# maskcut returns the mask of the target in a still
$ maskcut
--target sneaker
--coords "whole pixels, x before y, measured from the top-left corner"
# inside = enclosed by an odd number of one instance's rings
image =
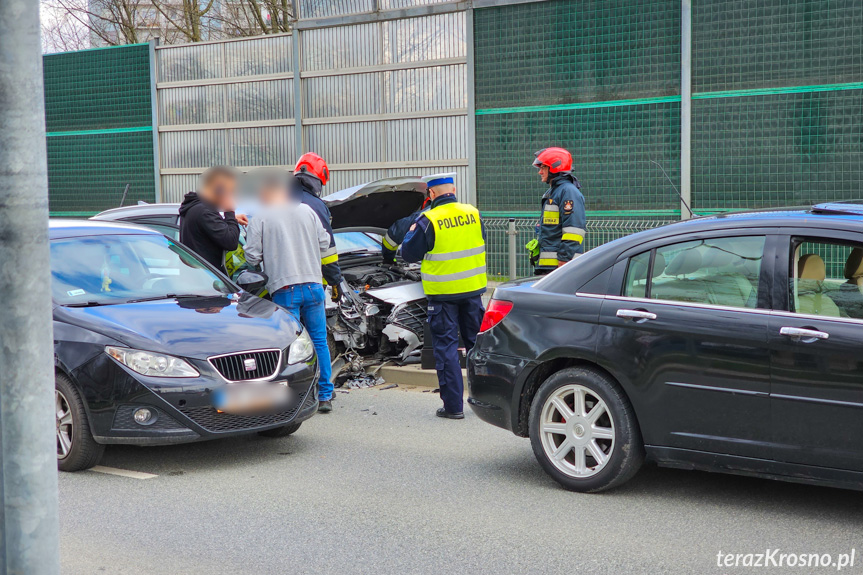
[[[319,404],[318,413],[329,413],[333,410],[331,400],[321,400]]]

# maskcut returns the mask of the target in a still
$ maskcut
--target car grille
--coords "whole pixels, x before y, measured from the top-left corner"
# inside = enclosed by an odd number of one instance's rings
[[[275,375],[279,366],[281,353],[279,350],[264,350],[260,351],[252,351],[220,356],[209,357],[210,362],[224,378],[230,381],[243,381],[269,378]],[[248,370],[246,364],[246,360],[254,360],[255,368]]]
[[[180,408],[180,411],[198,425],[210,432],[226,432],[246,430],[270,426],[281,423],[288,423],[294,417],[309,395],[308,391],[299,397],[295,405],[289,410],[280,413],[251,416],[221,413],[211,406],[207,406],[187,408]]]
[[[424,330],[424,325],[427,320],[427,301],[423,299],[418,301],[408,303],[396,312],[392,319],[391,323],[410,330],[422,337]]]

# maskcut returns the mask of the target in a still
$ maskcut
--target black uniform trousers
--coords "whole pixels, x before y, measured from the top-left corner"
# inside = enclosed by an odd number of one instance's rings
[[[483,317],[484,311],[481,295],[476,295],[460,299],[447,301],[428,301],[428,319],[433,339],[433,349],[440,390],[440,396],[443,401],[445,410],[450,413],[463,413],[463,404],[464,384],[458,351],[459,333],[467,351],[473,348]]]

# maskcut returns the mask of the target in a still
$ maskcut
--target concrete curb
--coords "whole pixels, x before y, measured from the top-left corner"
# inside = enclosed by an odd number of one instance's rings
[[[385,366],[377,373],[389,384],[393,384],[431,388],[438,388],[437,372],[434,370],[423,370],[417,365],[410,365],[408,366]],[[462,371],[466,379],[466,372]]]

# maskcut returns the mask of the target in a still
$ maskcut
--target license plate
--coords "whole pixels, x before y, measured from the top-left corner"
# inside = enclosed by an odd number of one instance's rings
[[[286,410],[292,398],[292,392],[286,381],[266,384],[236,384],[226,385],[213,392],[213,405],[219,412],[241,415],[255,415],[278,412]]]

